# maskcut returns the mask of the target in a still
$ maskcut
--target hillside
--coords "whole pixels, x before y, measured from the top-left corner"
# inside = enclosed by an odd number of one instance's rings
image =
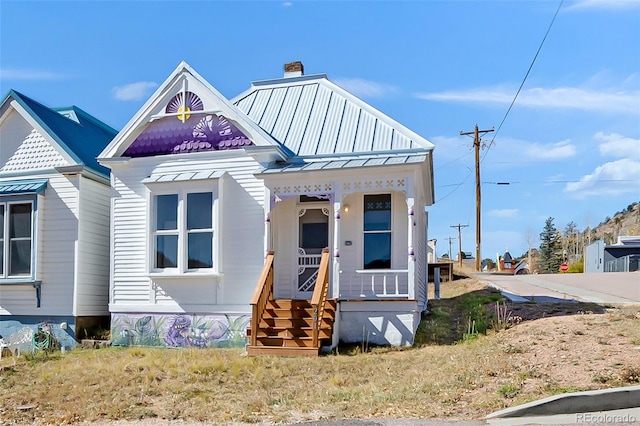
[[[600,239],[604,239],[606,244],[612,244],[616,242],[618,236],[640,235],[640,203],[637,202],[630,205],[622,211],[615,213],[612,217],[608,217],[591,231],[590,239],[592,242]],[[585,230],[586,237],[588,237],[589,229]]]

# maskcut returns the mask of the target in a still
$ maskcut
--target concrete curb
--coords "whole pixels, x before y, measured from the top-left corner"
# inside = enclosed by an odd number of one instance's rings
[[[562,414],[572,414],[629,409],[640,407],[640,386],[630,386],[626,387],[562,394],[561,394],[506,409],[489,414],[485,419],[491,419],[536,416],[548,416]]]
[[[492,288],[498,291],[505,297],[510,301],[516,303],[528,303],[533,301],[525,297],[509,292],[498,286],[489,281],[481,280],[480,282],[487,285]]]

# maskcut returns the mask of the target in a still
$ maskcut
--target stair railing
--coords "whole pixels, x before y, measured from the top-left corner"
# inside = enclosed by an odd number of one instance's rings
[[[273,268],[274,252],[270,250],[267,255],[263,269],[255,289],[250,303],[252,307],[251,328],[251,333],[250,344],[253,346],[257,345],[258,328],[264,312],[266,308],[267,302],[273,298],[273,292],[274,272]]]
[[[324,247],[322,254],[320,264],[318,271],[318,276],[311,301],[312,309],[313,307],[313,347],[319,347],[319,334],[322,323],[324,312],[324,308],[328,297],[329,265],[329,249]]]

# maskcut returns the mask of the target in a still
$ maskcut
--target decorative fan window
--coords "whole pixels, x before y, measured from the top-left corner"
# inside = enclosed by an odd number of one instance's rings
[[[168,103],[165,110],[165,114],[170,116],[174,115],[183,123],[191,117],[190,112],[197,111],[203,111],[203,104],[200,98],[192,92],[188,91],[184,91],[175,95]]]

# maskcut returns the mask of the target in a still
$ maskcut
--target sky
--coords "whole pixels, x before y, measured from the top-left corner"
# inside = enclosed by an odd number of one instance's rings
[[[516,257],[539,245],[539,235],[549,217],[561,232],[572,221],[580,231],[591,228],[640,199],[640,0],[435,1],[65,1],[0,0],[0,91],[4,97],[12,88],[51,107],[75,105],[120,131],[183,59],[228,99],[248,89],[252,81],[283,77],[284,63],[302,60],[306,74],[326,74],[328,78],[433,143],[435,204],[427,208],[429,219],[428,238],[437,240],[436,254],[461,251],[476,253],[476,185],[473,137],[460,133],[494,129],[481,135],[480,166],[481,258],[493,258],[507,251]]]

